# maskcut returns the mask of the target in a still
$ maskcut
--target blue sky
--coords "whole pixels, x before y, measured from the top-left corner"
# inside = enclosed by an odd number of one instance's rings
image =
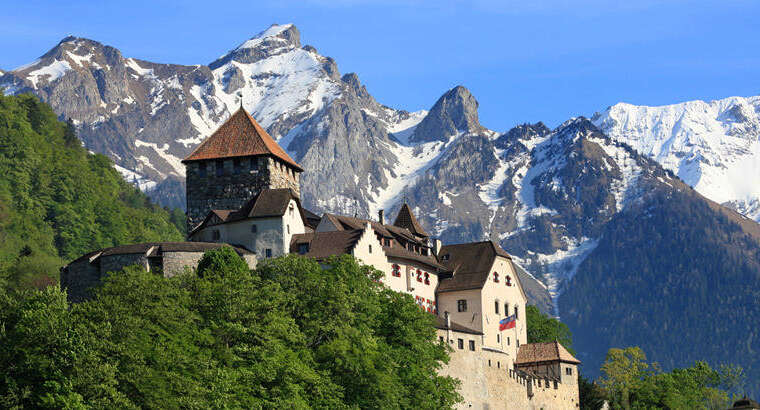
[[[519,123],[542,121],[553,127],[572,116],[589,115],[619,101],[656,106],[693,99],[709,99],[760,94],[760,0],[687,1],[613,0],[391,1],[357,0],[256,1],[118,1],[26,1],[5,3],[0,20],[0,69],[8,70],[37,58],[68,34],[91,38],[120,49],[125,56],[167,63],[206,64],[273,23],[295,23],[300,30],[302,43],[315,46],[321,54],[335,58],[342,73],[355,72],[380,103],[407,110],[428,109],[445,90],[460,84],[469,88],[480,103],[481,123],[502,132]]]

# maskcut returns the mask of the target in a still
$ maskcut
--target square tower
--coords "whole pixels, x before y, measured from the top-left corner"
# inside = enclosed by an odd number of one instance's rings
[[[265,189],[289,188],[300,196],[300,174],[303,170],[252,117],[241,107],[210,136],[203,141],[189,156],[182,161],[186,167],[187,224],[189,232],[203,220],[211,210],[237,210],[253,197]]]

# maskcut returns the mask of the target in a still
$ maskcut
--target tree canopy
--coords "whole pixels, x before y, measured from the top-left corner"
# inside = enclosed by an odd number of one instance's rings
[[[172,222],[178,222],[177,214],[172,219],[166,210],[154,205],[136,188],[124,181],[109,159],[102,155],[89,153],[78,141],[73,121],[59,122],[50,107],[31,95],[3,96],[0,92],[0,279],[9,283],[42,286],[56,282],[58,269],[64,263],[94,249],[134,242],[180,240],[184,237]]]
[[[241,269],[241,259],[227,248],[206,252],[196,273],[165,278],[134,267],[108,276],[89,301],[69,306],[64,293],[56,285],[43,289],[13,289],[0,293],[0,368],[6,369],[0,377],[0,407],[97,408],[397,408],[451,408],[459,399],[456,379],[439,376],[437,370],[448,361],[447,347],[436,340],[432,316],[420,310],[410,296],[391,291],[376,281],[381,273],[360,264],[350,256],[334,257],[325,267],[312,260],[294,256],[262,261],[256,270]]]

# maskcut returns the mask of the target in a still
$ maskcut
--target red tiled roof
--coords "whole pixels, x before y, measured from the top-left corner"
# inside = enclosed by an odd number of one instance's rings
[[[241,107],[210,136],[206,139],[188,156],[182,162],[223,158],[263,155],[270,155],[280,159],[300,171],[303,170],[256,121],[248,112]]]
[[[558,342],[553,342],[522,344],[520,345],[515,363],[517,365],[522,365],[534,363],[553,361],[558,361],[577,364],[582,363],[577,359]]]

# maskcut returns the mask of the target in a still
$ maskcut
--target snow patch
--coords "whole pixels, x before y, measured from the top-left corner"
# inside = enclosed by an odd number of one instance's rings
[[[37,88],[37,83],[41,77],[46,77],[47,82],[50,83],[60,78],[68,71],[72,69],[70,65],[67,61],[54,60],[51,64],[30,72],[27,76],[30,82],[32,82],[34,88]]]
[[[135,139],[135,147],[147,147],[151,148],[174,169],[174,173],[178,176],[185,176],[185,168],[180,159],[173,155],[168,152],[169,148],[169,144],[164,144],[161,148],[155,143],[150,143]],[[150,166],[155,169],[152,165]]]

